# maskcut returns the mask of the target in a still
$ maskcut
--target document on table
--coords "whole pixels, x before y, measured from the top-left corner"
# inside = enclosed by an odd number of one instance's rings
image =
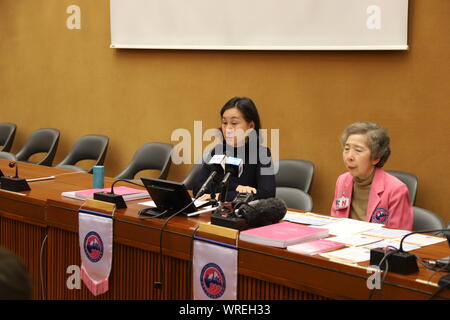
[[[376,228],[378,229],[369,230],[362,233],[369,236],[371,236],[378,237],[386,239],[393,239],[400,238],[409,233],[412,231],[396,229],[382,228]]]
[[[373,243],[369,245],[363,246],[368,249],[379,248],[393,247],[399,250],[400,246],[400,241],[394,240],[386,239],[379,242]],[[403,243],[402,247],[404,251],[408,252],[414,250],[420,249],[420,246],[418,246],[406,243]]]
[[[341,220],[342,219],[328,216],[319,215],[314,213],[308,212],[298,212],[288,211],[283,219],[284,220],[296,223],[304,224],[308,225],[321,226],[334,222]]]
[[[141,205],[152,207],[156,207],[156,205],[154,201],[148,201],[139,203]],[[200,201],[198,200],[194,202],[194,203],[197,208],[207,202],[208,201]],[[208,206],[204,208],[201,209],[211,208],[213,206]]]
[[[370,260],[370,250],[366,248],[362,247],[350,247],[343,249],[339,250],[321,254],[320,255],[329,259],[334,260],[338,260],[349,263],[356,263]]]
[[[340,236],[327,238],[327,240],[339,242],[343,243],[350,246],[361,246],[369,244],[383,240],[381,238],[373,237],[360,234],[354,234],[352,235],[342,235]]]
[[[347,235],[359,233],[366,231],[383,227],[383,224],[378,224],[362,221],[351,219],[345,218],[336,222],[330,223],[321,227],[329,229],[329,234],[340,236],[338,235]]]
[[[423,234],[412,234],[414,235],[409,236],[404,240],[404,244],[407,243],[420,246],[426,246],[446,241],[448,240],[445,238],[439,237]],[[400,241],[402,239],[400,238],[396,240]]]
[[[200,210],[190,213],[187,214],[188,217],[199,215],[203,213],[211,212],[216,210],[218,208],[216,207],[212,207],[212,205],[204,207]],[[139,203],[141,205],[152,207],[156,207],[156,205],[154,201],[148,201]],[[200,201],[198,200],[194,202],[194,203],[197,208],[207,202],[209,201]]]

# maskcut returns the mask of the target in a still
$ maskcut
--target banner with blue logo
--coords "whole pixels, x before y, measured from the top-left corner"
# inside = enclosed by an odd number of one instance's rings
[[[96,296],[104,293],[108,291],[108,285],[112,262],[113,236],[113,222],[112,215],[102,213],[84,209],[79,209],[79,237],[81,261],[82,261],[81,270],[81,278],[92,294]]]
[[[237,266],[238,250],[235,246],[196,237],[194,241],[193,266],[193,292],[195,300],[236,300],[237,294]]]

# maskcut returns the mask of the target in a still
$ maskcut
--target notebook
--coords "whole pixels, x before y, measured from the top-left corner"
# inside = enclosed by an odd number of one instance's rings
[[[282,248],[286,248],[287,246],[319,239],[324,238],[328,236],[328,229],[322,228],[311,227],[289,222],[281,222],[275,224],[247,230],[240,233],[240,240],[264,245]]]

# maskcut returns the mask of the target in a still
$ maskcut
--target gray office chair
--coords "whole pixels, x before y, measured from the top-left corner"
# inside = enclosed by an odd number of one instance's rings
[[[120,174],[116,176],[116,179],[133,179],[137,173],[143,170],[151,170],[153,169],[162,171],[158,177],[160,179],[167,179],[168,174],[171,163],[171,152],[173,148],[172,144],[152,142],[144,145],[137,150],[128,166]]]
[[[86,135],[80,138],[74,145],[68,154],[56,167],[70,170],[75,171],[85,172],[92,173],[93,169],[93,166],[98,165],[103,165],[108,147],[109,141],[108,136],[91,134],[92,135]],[[89,169],[85,170],[75,165],[79,162],[83,160],[93,160],[97,162]]]
[[[5,159],[15,161],[17,160],[14,154],[7,152],[0,151],[0,159]]]
[[[406,184],[407,187],[409,191],[410,195],[411,204],[414,206],[416,198],[418,183],[418,178],[413,174],[401,171],[391,170],[386,170],[386,172],[396,177],[401,181]]]
[[[59,140],[60,134],[59,129],[47,128],[42,128],[44,129],[39,129],[33,132],[31,136],[27,140],[24,145],[21,149],[16,155],[18,161],[28,162],[48,166],[52,166],[52,163],[55,156]],[[37,162],[29,161],[29,158],[33,155],[38,153],[47,153],[45,157],[41,160]]]
[[[302,190],[307,193],[309,193],[314,173],[314,164],[311,162],[306,160],[292,159],[284,159],[279,161],[279,166],[277,174],[275,175],[276,187],[286,187],[298,189]]]
[[[311,211],[313,207],[313,202],[311,196],[302,190],[294,188],[282,187],[276,187],[276,198],[283,200],[286,204],[288,208],[296,209],[300,210]]]
[[[192,168],[191,169],[186,177],[183,181],[183,183],[186,187],[189,190],[193,190],[194,184],[195,186],[196,178],[197,174],[198,174],[202,167],[202,164],[193,164]]]
[[[16,125],[11,123],[0,123],[0,146],[2,146],[0,150],[1,151],[5,152],[9,152],[11,149],[14,139],[16,131]]]
[[[414,215],[413,231],[422,231],[438,229],[444,229],[444,224],[440,216],[428,210],[418,207],[413,207]]]

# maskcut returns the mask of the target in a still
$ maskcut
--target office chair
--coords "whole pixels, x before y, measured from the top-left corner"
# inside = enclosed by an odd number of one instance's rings
[[[202,167],[202,164],[196,164],[194,163],[185,179],[183,180],[183,184],[185,185],[188,190],[193,190],[196,181],[196,177]]]
[[[161,179],[166,179],[168,175],[169,170],[171,163],[171,152],[173,148],[172,144],[153,142],[144,145],[137,150],[127,168],[123,170],[120,174],[116,176],[116,179],[134,179],[135,175],[139,172],[143,170],[155,169],[156,170],[161,170],[160,174],[158,178]]]
[[[401,171],[391,170],[386,170],[386,172],[394,176],[404,183],[408,188],[409,191],[411,204],[414,206],[416,198],[418,183],[418,178],[413,174]]]
[[[80,138],[74,145],[68,154],[56,167],[76,171],[92,173],[93,170],[93,166],[100,165],[103,165],[108,147],[109,141],[108,136],[91,134],[92,135],[86,135]],[[96,161],[94,165],[88,170],[84,170],[75,164],[82,160],[92,160]]]
[[[14,139],[16,131],[16,125],[11,123],[0,123],[0,146],[2,146],[0,150],[1,151],[5,152],[9,152],[11,149]]]
[[[14,154],[7,152],[0,151],[0,159],[5,159],[15,161],[17,160]]]
[[[413,206],[414,216],[413,231],[421,231],[439,229],[444,229],[444,224],[440,216],[428,210],[418,207]]]
[[[288,208],[296,209],[300,210],[311,211],[313,207],[313,202],[311,196],[302,190],[294,188],[284,187],[276,187],[276,198],[282,199],[286,204]]]
[[[28,162],[47,166],[51,166],[56,153],[57,148],[59,140],[60,133],[58,129],[48,128],[42,128],[44,129],[39,129],[33,132],[19,152],[15,155],[18,161]],[[41,161],[36,162],[29,161],[29,158],[33,155],[38,153],[48,153]]]
[[[279,160],[279,165],[277,174],[275,175],[276,187],[287,187],[292,188],[299,189],[307,193],[309,193],[314,173],[314,164],[311,162],[306,160],[292,159],[286,159],[282,160]]]

